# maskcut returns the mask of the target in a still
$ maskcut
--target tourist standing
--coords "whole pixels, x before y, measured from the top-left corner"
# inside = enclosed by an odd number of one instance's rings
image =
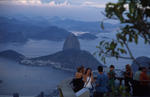
[[[83,68],[85,67],[78,67],[77,70],[76,74],[75,72],[75,77],[72,82],[73,84],[73,88],[75,92],[77,92],[83,88],[84,84],[83,78],[84,74],[83,73]]]
[[[148,69],[147,75],[148,73],[149,80],[150,78],[150,66]]]
[[[149,86],[148,88],[149,79],[147,74],[147,70],[144,66],[142,69],[142,71],[140,75],[140,79],[141,89],[140,87],[141,91],[141,96],[148,96],[149,88],[148,90]]]
[[[133,79],[133,74],[131,68],[129,64],[127,64],[126,67],[126,71],[124,73],[124,78],[125,82],[126,92],[129,93],[131,92],[131,88]]]
[[[103,67],[101,66],[99,66],[98,69],[98,73],[99,73],[96,80],[96,88],[95,86],[96,91],[94,93],[94,97],[103,97],[104,95],[104,94],[108,92],[108,78],[107,73],[106,75],[103,71]]]
[[[92,68],[87,68],[85,72],[84,79],[84,88],[86,88],[90,90],[90,94],[93,94],[93,87],[92,83],[94,82],[93,73],[91,69]]]
[[[114,65],[112,65],[111,64],[110,69],[108,73],[109,81],[109,88],[111,92],[112,90],[115,86],[115,73],[114,69],[115,69]]]
[[[150,80],[150,66],[149,66],[147,74],[148,74],[149,80]],[[150,91],[150,81],[149,81],[148,88],[149,90],[147,90]],[[150,96],[150,92],[149,92],[149,96]]]
[[[139,67],[139,68],[135,73],[133,77],[133,96],[139,96],[140,94],[140,75],[142,71],[142,67]]]

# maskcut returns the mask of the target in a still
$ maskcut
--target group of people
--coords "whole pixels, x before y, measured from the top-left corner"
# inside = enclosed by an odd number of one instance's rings
[[[144,96],[149,97],[150,95],[150,66],[149,68],[143,67],[139,67],[137,71],[133,73],[131,68],[129,64],[127,65],[126,66],[126,72],[124,74],[124,78],[126,90],[127,93],[131,93],[131,89],[132,91],[132,95],[135,96],[142,96],[142,97]]]
[[[150,66],[149,68],[143,67],[139,67],[138,72],[137,70],[132,78],[132,76],[130,77],[131,81],[131,83],[133,90],[133,95],[136,96],[145,96],[150,97]],[[132,72],[131,70],[130,72]],[[131,90],[130,88],[129,90]]]
[[[98,66],[97,71],[98,69],[98,74],[95,78],[94,76],[91,68],[86,68],[83,66],[81,66],[77,68],[77,72],[75,73],[75,77],[72,82],[73,84],[73,89],[76,93],[83,89],[88,89],[90,92],[90,96],[93,97],[102,97],[105,95],[103,94],[109,95],[109,94],[116,86],[115,80],[117,79],[115,71],[115,69],[114,65],[111,65],[108,72],[106,72],[103,70],[103,66]],[[125,72],[124,73],[124,78],[123,76],[124,81],[125,91],[128,93],[132,94],[134,96],[147,96],[149,95],[150,83],[150,69],[149,67],[149,72],[146,71],[148,71],[147,68],[143,67],[140,67],[138,71],[134,73],[133,73],[131,68],[129,64],[127,64],[125,68],[126,68]]]

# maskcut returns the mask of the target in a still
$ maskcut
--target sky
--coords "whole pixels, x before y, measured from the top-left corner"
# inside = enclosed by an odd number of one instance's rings
[[[76,20],[93,21],[98,20],[103,18],[101,12],[104,11],[105,5],[106,3],[111,2],[115,2],[118,0],[0,0],[0,15],[9,15],[13,16],[17,15],[34,16],[43,16],[43,17],[47,16],[54,17],[52,16],[57,16],[69,18],[78,19]]]

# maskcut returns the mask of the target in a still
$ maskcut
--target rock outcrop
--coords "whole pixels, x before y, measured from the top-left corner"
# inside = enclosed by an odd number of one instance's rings
[[[34,65],[41,66],[50,65],[56,68],[63,69],[63,70],[76,71],[76,68],[82,65],[86,67],[88,67],[94,69],[94,70],[98,68],[96,67],[100,65],[103,66],[90,52],[84,50],[80,50],[80,44],[78,39],[74,34],[70,34],[72,35],[69,35],[64,43],[63,50],[50,55],[44,56],[39,57],[30,59],[22,60],[21,63],[23,64],[30,65]]]
[[[133,61],[132,65],[131,65],[133,72],[137,71],[140,65],[142,68],[143,66],[145,67],[149,67],[150,65],[150,58],[143,56],[136,58],[136,61]]]
[[[103,66],[94,56],[87,51],[83,50],[69,49],[68,50],[60,51],[54,54],[40,57],[35,58],[24,61],[23,60],[23,64],[36,65],[42,66],[43,65],[51,65],[57,68],[64,69],[64,70],[66,69],[74,71],[77,69],[74,69],[82,65],[86,67],[92,68],[92,69],[96,70],[99,65]]]
[[[0,57],[3,58],[4,58],[16,61],[20,61],[24,59],[25,57],[25,56],[15,51],[11,50],[8,50],[0,52]]]
[[[78,39],[74,34],[70,34],[67,38],[64,43],[63,50],[72,49],[80,50],[80,44]]]
[[[71,34],[66,40],[64,44],[63,50],[50,55],[43,56],[34,58],[27,58],[21,54],[17,53],[16,51],[10,50],[5,51],[1,52],[0,53],[0,57],[10,59],[18,62],[25,65],[43,66],[48,66],[46,65],[52,66],[59,69],[71,71],[76,71],[76,68],[82,65],[86,67],[88,67],[94,69],[94,70],[98,68],[96,67],[100,65],[103,66],[90,52],[84,50],[80,50],[80,44],[78,39],[75,35]]]

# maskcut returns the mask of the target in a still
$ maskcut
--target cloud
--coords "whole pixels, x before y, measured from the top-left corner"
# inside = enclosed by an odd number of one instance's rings
[[[30,5],[39,6],[43,6],[58,7],[69,7],[67,6],[72,7],[88,7],[101,8],[105,8],[105,4],[109,2],[112,2],[112,0],[2,0],[2,1],[0,0],[0,4],[15,5]],[[116,0],[113,0],[114,3]]]
[[[70,6],[70,3],[67,1],[61,2],[63,3],[58,3],[55,1],[48,1],[50,2],[46,1],[48,2],[43,2],[43,0],[12,0],[10,1],[6,0],[4,1],[0,1],[0,4],[3,5],[24,5],[37,6],[43,6],[56,7],[65,7]]]
[[[105,8],[105,4],[100,3],[102,4],[96,2],[86,1],[84,2],[83,2],[81,6],[96,7],[97,8]]]
[[[70,6],[70,2],[69,4],[68,1],[64,1],[63,3],[57,3],[54,1],[52,1],[46,4],[50,5],[48,6],[55,7],[65,7]]]
[[[41,5],[41,3],[42,5],[41,0],[2,0],[4,1],[0,1],[1,6],[2,4],[5,5]]]
[[[20,0],[15,2],[18,3],[26,5],[41,5],[42,4],[41,0]]]
[[[41,0],[42,3],[49,3],[50,1],[54,1],[52,0]],[[58,0],[56,0],[56,1],[57,1]]]

